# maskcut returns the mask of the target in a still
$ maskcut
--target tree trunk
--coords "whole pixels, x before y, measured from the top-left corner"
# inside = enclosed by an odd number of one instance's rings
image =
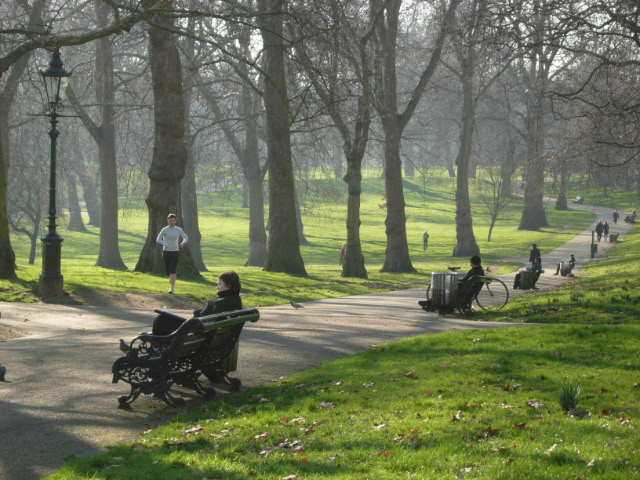
[[[386,124],[385,129],[385,191],[387,202],[387,215],[385,221],[387,241],[385,260],[381,272],[415,272],[409,255],[406,228],[405,204],[402,180],[402,173],[400,157],[400,133],[394,124]],[[398,123],[393,121],[389,123]]]
[[[548,225],[543,203],[545,168],[545,162],[543,149],[544,141],[544,131],[542,105],[542,96],[535,95],[535,99],[530,99],[527,106],[527,159],[523,208],[519,230],[537,230]]]
[[[362,176],[361,171],[362,153],[360,159],[352,158],[347,160],[347,173],[344,178],[348,188],[348,206],[346,223],[347,233],[347,247],[344,259],[342,265],[342,272],[341,276],[345,277],[368,278],[368,274],[365,265],[364,257],[362,252],[360,236],[359,234],[361,222],[360,218],[361,186]],[[352,156],[357,158],[357,152],[353,152]]]
[[[28,64],[32,53],[27,53],[14,63],[9,74],[5,80],[4,87],[0,94],[0,278],[16,280],[15,265],[15,253],[11,245],[9,223],[7,209],[7,176],[10,160],[10,150],[8,124],[10,110],[18,90],[20,79]],[[37,0],[33,2],[29,18],[28,31],[42,31],[41,15],[44,5],[44,0]]]
[[[462,117],[462,128],[460,134],[459,150],[456,162],[458,166],[456,196],[456,245],[453,250],[453,256],[462,257],[466,256],[479,255],[480,251],[474,236],[469,193],[469,172],[475,112],[473,97],[473,62],[472,55],[469,51],[466,58],[462,59],[463,108]]]
[[[264,270],[268,271],[281,272],[307,276],[300,250],[296,220],[294,182],[290,137],[287,93],[284,61],[285,49],[282,34],[283,21],[282,14],[284,7],[284,0],[259,0],[261,13],[267,14],[261,17],[261,33],[264,45],[265,65],[265,75],[264,101],[266,116],[269,180],[269,222],[270,230],[267,255]]]
[[[96,96],[102,111],[102,125],[98,142],[99,152],[101,188],[100,231],[100,239],[99,254],[95,265],[111,269],[127,269],[120,255],[118,237],[118,218],[119,212],[118,199],[116,149],[115,111],[115,93],[112,40],[106,37],[97,40],[96,53]],[[106,26],[108,22],[108,15],[112,8],[103,2],[96,2],[97,23],[99,28]]]
[[[242,180],[242,204],[241,208],[245,209],[249,208],[249,188],[245,179],[243,182]]]
[[[148,175],[150,182],[149,191],[146,201],[148,209],[148,230],[146,240],[134,270],[142,272],[162,273],[164,271],[161,253],[161,249],[156,243],[156,238],[159,232],[166,224],[166,218],[169,213],[175,213],[178,218],[178,224],[182,224],[181,193],[180,182],[184,174],[186,162],[186,151],[184,141],[184,105],[181,62],[174,35],[170,33],[174,23],[172,18],[154,14],[149,25],[149,62],[151,71],[154,103],[154,121],[155,129],[153,155]],[[201,277],[193,263],[189,248],[183,248],[178,267],[179,276]],[[148,0],[143,3],[145,10],[153,7],[158,0]],[[171,1],[167,8],[171,7]]]
[[[202,255],[201,244],[201,240],[202,236],[199,227],[199,217],[198,202],[195,175],[195,159],[193,153],[193,140],[191,134],[191,128],[190,110],[193,94],[194,87],[192,86],[195,75],[191,72],[185,79],[186,87],[184,93],[184,117],[186,164],[184,176],[181,183],[181,199],[183,214],[184,229],[189,236],[189,246],[194,264],[197,270],[201,272],[207,271]],[[194,54],[194,40],[188,37],[186,40],[187,59],[192,59]],[[192,24],[192,18],[188,21]],[[192,30],[192,26],[188,30]]]
[[[84,159],[84,155],[80,152],[80,148],[76,141],[77,148],[76,152],[78,160],[74,165],[78,178],[83,189],[83,195],[89,217],[89,221],[88,224],[96,227],[100,227],[100,214],[101,209],[97,194],[97,184],[88,172]]]
[[[297,227],[299,244],[302,245],[310,245],[310,242],[306,238],[304,234],[304,227],[301,216],[301,211],[299,201],[299,197],[297,192],[294,187],[295,208],[296,216],[296,223]]]
[[[405,159],[403,163],[404,163],[404,172],[405,177],[414,177],[415,175],[415,168],[414,164],[410,159],[406,158]]]
[[[15,255],[10,242],[10,235],[6,203],[6,168],[2,145],[0,145],[0,234],[0,278],[7,279],[16,279],[15,266]],[[0,143],[2,139],[0,135]]]
[[[67,194],[69,206],[69,222],[67,228],[72,231],[86,232],[87,231],[84,225],[81,214],[81,210],[78,199],[76,184],[76,175],[70,171],[67,171],[65,176],[65,180],[67,188]]]
[[[566,195],[566,170],[567,166],[565,161],[563,161],[561,166],[560,177],[560,182],[559,193],[555,205],[555,209],[563,211],[568,210],[567,200]]]

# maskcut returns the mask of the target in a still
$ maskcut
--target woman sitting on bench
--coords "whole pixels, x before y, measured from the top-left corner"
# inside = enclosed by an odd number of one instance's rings
[[[217,292],[219,299],[210,299],[202,309],[194,309],[194,317],[201,317],[218,313],[242,309],[242,301],[239,295],[241,286],[238,274],[233,271],[228,271],[221,273],[218,277]],[[153,323],[152,334],[164,336],[169,335],[179,328],[186,320],[178,315],[174,315],[162,313],[156,317]],[[121,338],[120,345],[120,349],[124,352],[128,351],[130,347]]]

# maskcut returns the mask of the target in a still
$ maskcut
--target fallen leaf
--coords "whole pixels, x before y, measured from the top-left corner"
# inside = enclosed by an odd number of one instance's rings
[[[515,384],[511,386],[512,390],[517,390],[523,385],[521,384]]]
[[[478,408],[478,409],[482,408],[482,405],[479,403],[475,403],[470,405],[471,408]]]
[[[595,459],[592,459],[587,465],[587,467],[594,467],[595,465]]]
[[[452,417],[452,421],[456,422],[461,420],[461,411],[459,411],[453,416]]]
[[[392,442],[397,443],[401,443],[403,441],[404,437],[402,434],[399,434],[398,436],[392,439]]]
[[[609,414],[609,410],[605,408],[604,408],[599,412],[603,415],[607,415]]]
[[[482,430],[482,432],[481,437],[485,438],[489,436],[494,436],[498,435],[499,431],[498,429],[493,429],[490,424],[488,427]]]
[[[330,409],[335,407],[335,404],[328,402],[321,401],[318,405],[319,408]]]
[[[378,452],[378,456],[381,456],[386,457],[390,455],[391,455],[392,451],[387,449],[388,450],[382,450]]]
[[[295,454],[298,455],[304,455],[305,453],[304,447],[300,446],[295,449]]]
[[[196,434],[198,433],[204,429],[204,427],[200,426],[196,426],[196,427],[184,430],[183,431],[184,434],[187,435]]]
[[[410,371],[404,375],[407,378],[416,378],[417,376],[417,375],[413,370],[411,371]]]
[[[253,439],[255,441],[264,440],[270,437],[268,432],[264,432],[264,433],[254,436]]]
[[[369,383],[366,383],[362,385],[362,387],[367,388],[369,388],[375,384],[372,382]]]
[[[303,417],[296,417],[290,421],[291,424],[296,425],[299,423],[305,423],[306,421],[307,420]]]
[[[290,475],[286,477],[282,477],[282,479],[280,480],[296,480],[297,478],[297,476],[295,475]]]
[[[444,360],[441,364],[441,366],[447,368],[451,366],[451,364],[449,362],[445,361]]]
[[[308,462],[308,458],[304,457],[301,459],[301,463],[306,463]]]
[[[640,388],[640,382],[637,382],[634,384],[634,388]]]
[[[514,428],[516,428],[518,430],[524,430],[526,425],[526,423],[521,423],[523,424],[514,424]]]
[[[374,428],[375,431],[379,431],[383,429],[388,427],[388,424],[385,423],[385,424],[376,425]]]
[[[553,453],[557,447],[558,446],[557,444],[553,444],[547,451],[547,453]]]
[[[620,425],[624,425],[630,422],[629,421],[625,416],[622,416],[619,422],[620,422]]]
[[[508,391],[510,388],[511,387],[510,384],[506,384],[501,388],[505,391]]]
[[[537,409],[548,409],[548,406],[536,399],[531,400],[527,401],[527,406]]]
[[[288,422],[287,417],[282,417],[279,419],[279,423],[282,424],[286,424]]]

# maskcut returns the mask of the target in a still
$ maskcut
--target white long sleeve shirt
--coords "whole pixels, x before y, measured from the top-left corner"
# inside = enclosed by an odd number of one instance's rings
[[[156,240],[157,243],[163,245],[163,250],[170,251],[179,251],[179,240],[181,236],[183,240],[182,243],[186,244],[188,241],[188,237],[181,227],[175,226],[165,226],[160,232]]]

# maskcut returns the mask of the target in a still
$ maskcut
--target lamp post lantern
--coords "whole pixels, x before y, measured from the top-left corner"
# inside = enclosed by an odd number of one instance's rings
[[[43,266],[39,281],[39,288],[42,298],[63,297],[63,279],[60,268],[61,262],[61,244],[63,239],[56,231],[56,151],[57,139],[59,132],[56,127],[60,116],[58,112],[64,107],[61,100],[64,96],[64,92],[71,74],[64,69],[58,47],[54,47],[48,68],[40,73],[42,77],[46,93],[45,115],[50,118],[51,127],[49,134],[51,141],[51,147],[48,228],[47,234],[41,238],[43,255]]]

